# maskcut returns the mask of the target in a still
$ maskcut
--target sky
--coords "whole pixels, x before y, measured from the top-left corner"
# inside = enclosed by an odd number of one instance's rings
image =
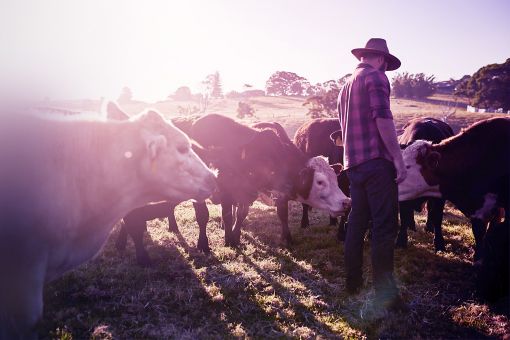
[[[203,91],[201,83],[209,73],[219,72],[224,92],[243,89],[243,84],[251,84],[254,88],[263,89],[268,78],[276,71],[294,72],[308,79],[312,84],[338,78],[353,71],[357,63],[350,50],[363,46],[370,37],[386,38],[391,53],[402,61],[401,69],[387,74],[390,79],[398,72],[423,73],[435,76],[437,80],[458,79],[466,74],[472,74],[484,65],[504,62],[510,55],[510,0],[439,0],[417,1],[391,0],[382,1],[302,0],[155,0],[139,1],[117,0],[20,0],[14,1],[0,0],[0,89],[17,88],[56,99],[97,98],[117,98],[125,85],[131,89],[135,99],[150,101],[163,100],[181,86],[188,86],[195,92]]]

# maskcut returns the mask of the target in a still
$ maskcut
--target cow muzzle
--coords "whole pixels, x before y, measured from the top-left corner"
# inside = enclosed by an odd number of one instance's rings
[[[344,216],[348,213],[351,208],[352,203],[350,197],[349,199],[348,197],[343,200],[342,201],[340,205],[340,209],[335,211],[331,211],[330,213],[333,217]]]

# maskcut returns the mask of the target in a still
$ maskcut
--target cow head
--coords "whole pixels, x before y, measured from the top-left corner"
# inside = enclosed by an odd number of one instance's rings
[[[212,163],[218,170],[218,182],[221,190],[233,198],[236,202],[251,204],[261,192],[274,192],[278,195],[289,195],[292,187],[289,165],[286,160],[287,154],[284,146],[277,135],[269,130],[262,130],[254,133],[250,140],[228,147],[216,147],[204,148],[208,151],[202,153],[206,159]]]
[[[192,149],[189,138],[156,111],[149,110],[138,115],[129,118],[130,126],[126,125],[126,129],[135,129],[134,136],[139,136],[131,141],[127,142],[126,150],[122,150],[127,167],[129,162],[138,168],[138,175],[144,187],[145,192],[153,199],[158,198],[163,199],[182,200],[193,199],[202,200],[210,196],[216,185],[214,172],[210,171]],[[107,108],[109,119],[125,120],[129,117],[115,104],[109,104]]]
[[[441,197],[441,195],[435,174],[440,158],[440,154],[431,149],[431,142],[418,140],[406,148],[403,152],[403,157],[407,172],[407,176],[404,181],[398,185],[399,197],[399,201],[411,200],[420,197]]]
[[[337,216],[344,215],[350,209],[351,200],[338,188],[337,174],[341,169],[341,165],[337,164],[332,168],[324,157],[319,156],[311,158],[307,163],[307,166],[299,172],[299,179],[296,188],[297,200],[315,208],[326,210],[333,216]]]

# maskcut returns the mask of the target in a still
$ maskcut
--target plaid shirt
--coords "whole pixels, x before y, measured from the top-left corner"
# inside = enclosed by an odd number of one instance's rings
[[[376,125],[376,118],[393,119],[390,107],[390,85],[385,73],[380,71],[365,63],[360,63],[353,74],[340,91],[338,99],[338,108],[344,148],[344,168],[350,168],[372,159],[379,158],[392,159],[383,143]]]

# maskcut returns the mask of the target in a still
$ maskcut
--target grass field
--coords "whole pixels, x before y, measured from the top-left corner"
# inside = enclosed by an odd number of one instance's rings
[[[274,207],[255,202],[246,221],[239,249],[224,248],[219,206],[209,205],[211,217],[208,232],[212,251],[208,256],[195,249],[198,232],[191,203],[185,202],[177,208],[176,215],[180,230],[178,234],[169,232],[166,220],[149,221],[149,234],[145,240],[154,263],[149,269],[136,266],[134,249],[130,244],[124,253],[118,253],[113,245],[118,230],[116,226],[105,248],[97,258],[46,286],[44,316],[38,331],[42,338],[78,339],[89,338],[101,339],[176,338],[182,339],[213,338],[404,338],[409,339],[472,338],[501,338],[510,336],[510,325],[508,321],[508,300],[496,305],[487,305],[474,296],[473,237],[468,220],[448,204],[443,225],[447,251],[435,254],[432,242],[433,236],[424,231],[425,214],[416,214],[418,232],[411,232],[409,249],[396,251],[395,273],[402,295],[411,308],[408,314],[383,313],[372,305],[373,294],[370,271],[370,243],[366,242],[364,266],[365,287],[358,296],[349,296],[344,293],[343,270],[343,244],[336,241],[336,230],[328,225],[328,215],[318,210],[311,213],[311,228],[299,228],[301,206],[291,201],[289,221],[295,244],[289,250],[279,246],[279,224]],[[256,119],[279,121],[291,135],[308,118],[300,98],[257,97],[249,100],[255,109]],[[419,116],[443,117],[446,108],[439,103],[449,99],[438,96],[427,102],[392,100],[392,108],[398,128],[411,118]],[[455,131],[489,115],[468,113],[461,108],[447,119]],[[211,103],[210,111],[234,116],[238,101],[223,100]],[[153,105],[165,114],[173,115],[179,103],[166,102]],[[134,113],[147,106],[141,102],[125,107],[128,112]],[[69,108],[79,108],[80,103],[66,103]],[[100,103],[88,103],[90,110]]]

